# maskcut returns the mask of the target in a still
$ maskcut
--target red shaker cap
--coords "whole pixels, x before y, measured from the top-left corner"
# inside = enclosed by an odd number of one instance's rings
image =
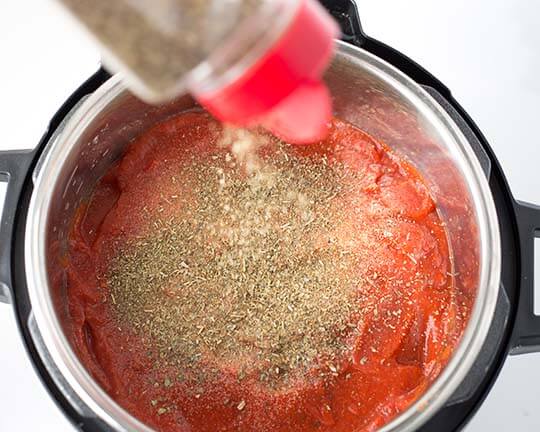
[[[262,125],[284,139],[298,143],[312,142],[324,137],[331,114],[331,99],[328,91],[322,80],[322,75],[333,54],[334,48],[334,39],[339,33],[339,28],[335,22],[316,0],[300,0],[297,11],[288,26],[263,56],[234,81],[217,90],[195,95],[200,103],[219,120],[241,126],[249,126]]]

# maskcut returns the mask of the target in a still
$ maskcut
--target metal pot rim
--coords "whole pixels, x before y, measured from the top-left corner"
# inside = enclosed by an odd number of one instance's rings
[[[495,309],[500,279],[501,251],[498,221],[490,189],[477,159],[466,138],[442,107],[416,83],[392,66],[368,52],[343,42],[338,42],[339,55],[352,56],[357,63],[388,84],[413,103],[432,123],[442,135],[455,144],[452,155],[458,162],[465,175],[479,221],[480,257],[481,267],[476,301],[463,336],[449,363],[428,390],[411,406],[382,428],[381,431],[414,431],[431,417],[448,399],[465,377],[477,357],[488,332]],[[81,105],[47,146],[48,150],[39,163],[34,174],[34,188],[28,212],[25,236],[25,265],[27,282],[33,317],[55,367],[80,399],[94,413],[108,424],[120,430],[136,430],[152,432],[152,429],[142,423],[121,407],[95,382],[74,353],[63,332],[49,295],[46,262],[45,240],[48,210],[53,188],[49,179],[57,179],[72,145],[99,112],[126,90],[117,74],[107,81]]]

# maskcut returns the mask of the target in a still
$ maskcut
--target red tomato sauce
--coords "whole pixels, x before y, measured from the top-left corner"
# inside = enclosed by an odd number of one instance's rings
[[[471,301],[462,296],[454,284],[452,262],[444,225],[422,178],[410,164],[391,153],[387,147],[348,123],[334,119],[327,140],[296,149],[302,155],[330,154],[337,160],[362,173],[351,213],[359,211],[371,219],[378,236],[369,269],[364,269],[373,288],[367,301],[376,305],[364,319],[364,328],[349,355],[345,356],[332,379],[299,383],[291,388],[269,391],[248,381],[242,383],[225,373],[200,389],[191,389],[179,380],[167,381],[174,371],[157,368],[150,349],[128,325],[119,323],[115,317],[106,283],[100,279],[98,269],[104,268],[119,244],[146,231],[152,218],[144,215],[160,207],[173,185],[166,181],[191,154],[201,154],[215,148],[220,126],[204,112],[187,112],[160,123],[136,139],[119,162],[98,184],[92,196],[79,210],[71,232],[66,262],[69,323],[67,327],[71,342],[85,367],[113,399],[143,422],[159,431],[344,431],[372,431],[387,423],[417,400],[439,374],[449,359],[463,331]],[[354,221],[342,227],[344,238],[354,229]],[[179,193],[190,193],[187,179],[179,182],[184,189]]]

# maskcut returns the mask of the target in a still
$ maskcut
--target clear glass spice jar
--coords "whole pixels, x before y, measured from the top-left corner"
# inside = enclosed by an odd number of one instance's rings
[[[330,96],[321,81],[321,76],[333,53],[333,39],[338,33],[338,26],[315,0],[59,0],[90,32],[102,47],[104,64],[112,70],[123,72],[127,84],[133,92],[146,101],[157,103],[168,101],[183,93],[190,92],[218,119],[242,126],[263,125],[285,138],[299,143],[319,138],[331,113]]]

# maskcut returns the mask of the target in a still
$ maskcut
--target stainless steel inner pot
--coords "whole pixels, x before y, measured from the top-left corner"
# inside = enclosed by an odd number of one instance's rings
[[[428,420],[446,401],[463,380],[479,353],[492,319],[499,287],[501,253],[497,218],[492,197],[480,165],[467,140],[446,113],[429,94],[393,67],[365,51],[338,41],[338,52],[325,78],[333,94],[335,114],[382,140],[395,151],[412,162],[427,180],[441,215],[446,223],[450,245],[454,255],[455,282],[459,289],[476,293],[475,305],[461,341],[449,363],[438,378],[418,401],[381,430],[388,431],[413,431]],[[133,430],[152,431],[112,400],[89,375],[74,353],[64,333],[64,325],[69,325],[65,297],[65,278],[59,260],[66,247],[66,239],[75,210],[81,201],[88,197],[97,181],[118,158],[133,138],[159,121],[194,106],[194,101],[186,96],[163,106],[149,106],[138,100],[125,89],[116,75],[75,108],[51,139],[34,172],[34,186],[26,227],[25,260],[32,311],[30,328],[42,342],[42,354],[49,372],[84,416],[96,416],[115,430],[124,431]]]

